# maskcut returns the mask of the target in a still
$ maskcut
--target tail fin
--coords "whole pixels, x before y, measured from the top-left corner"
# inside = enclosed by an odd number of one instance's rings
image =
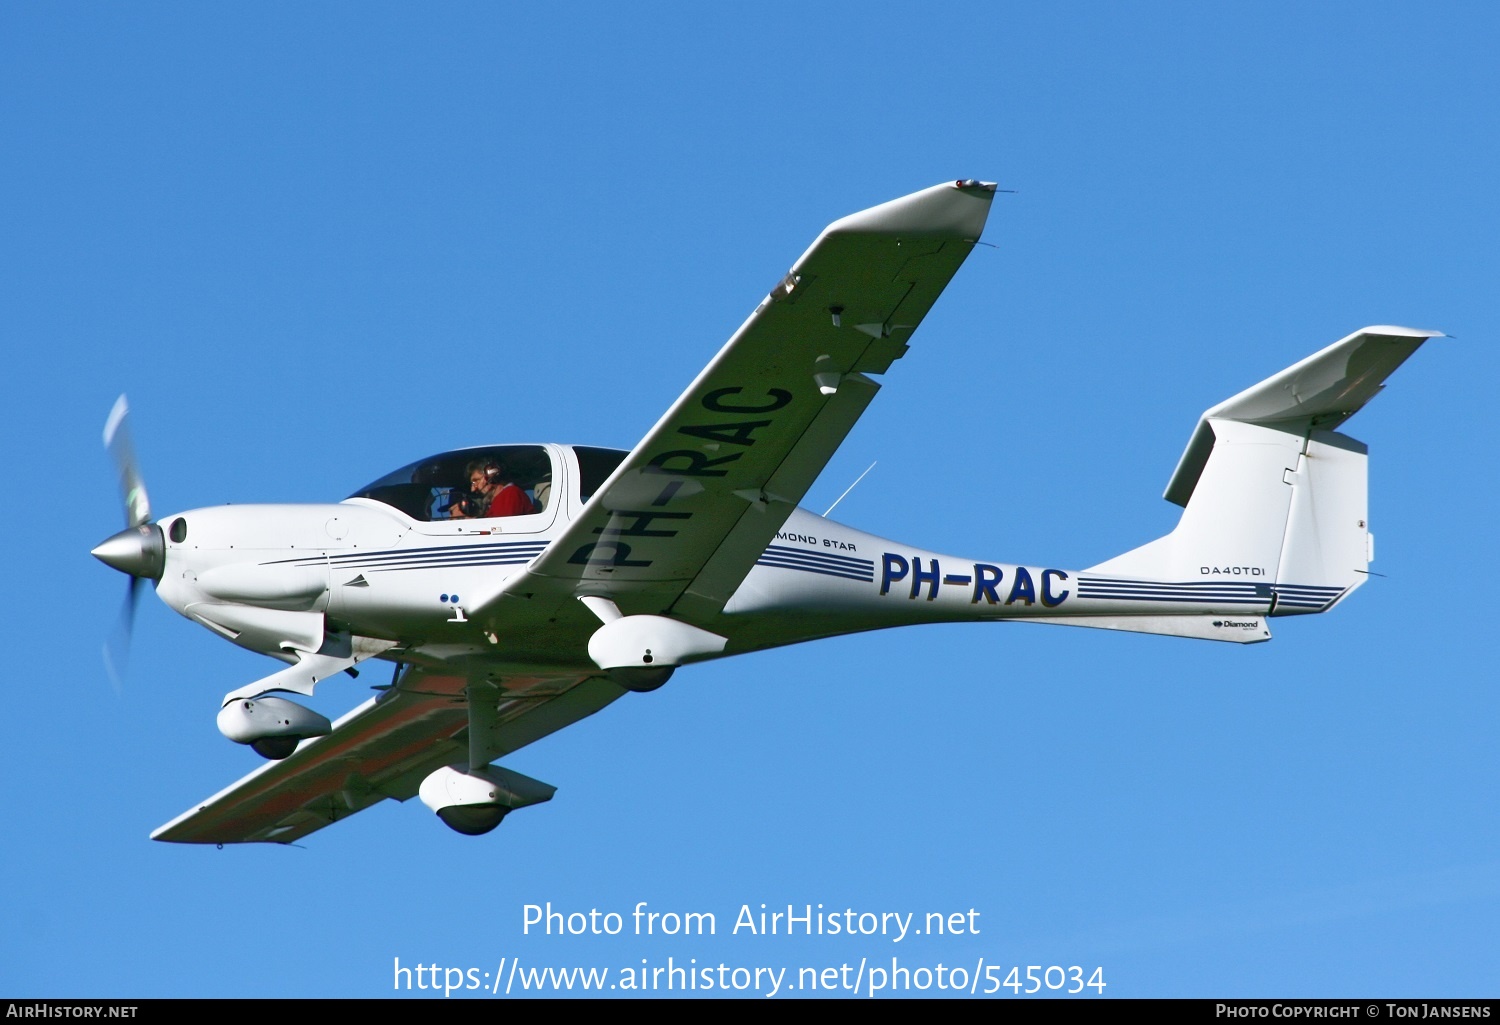
[[[1268,585],[1272,615],[1322,612],[1365,581],[1374,541],[1367,528],[1366,446],[1335,430],[1383,388],[1383,381],[1426,340],[1442,333],[1379,325],[1363,329],[1204,412],[1163,496],[1186,509],[1173,533],[1091,568],[1096,572],[1166,581],[1240,581]]]

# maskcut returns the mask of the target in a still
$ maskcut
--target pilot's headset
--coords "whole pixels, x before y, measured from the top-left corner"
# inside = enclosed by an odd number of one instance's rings
[[[492,485],[499,483],[503,478],[502,466],[494,461],[490,461],[485,464],[482,471],[487,482]]]

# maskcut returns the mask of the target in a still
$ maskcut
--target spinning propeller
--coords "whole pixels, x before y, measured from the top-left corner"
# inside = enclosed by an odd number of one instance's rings
[[[161,528],[151,521],[150,502],[140,473],[128,428],[126,398],[122,394],[112,408],[104,429],[104,444],[117,464],[127,527],[93,549],[92,554],[108,565],[129,575],[126,598],[118,624],[104,648],[106,667],[118,692],[128,652],[141,579],[159,580],[164,569],[165,541]]]

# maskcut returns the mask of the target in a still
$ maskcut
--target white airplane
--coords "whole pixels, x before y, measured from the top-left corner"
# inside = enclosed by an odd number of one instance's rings
[[[968,179],[939,185],[843,218],[827,227],[633,451],[552,444],[486,446],[446,452],[402,466],[335,504],[205,507],[153,520],[126,431],[123,396],[104,432],[119,463],[129,526],[92,552],[131,577],[131,601],[144,578],[170,608],[234,643],[285,662],[285,668],[224,695],[218,728],[272,761],[153,832],[153,839],[185,843],[290,842],[385,799],[419,798],[459,833],[486,834],[512,810],[552,799],[556,788],[495,764],[499,759],[634,692],[659,688],[681,665],[830,636],[916,623],[1013,620],[1247,643],[1268,640],[1270,618],[1326,612],[1364,582],[1373,547],[1366,514],[1366,446],[1334,430],[1381,390],[1383,380],[1436,331],[1369,326],[1206,411],[1199,420],[1164,494],[1185,510],[1172,533],[1087,570],[959,558],[876,537],[797,508],[811,484],[880,387],[873,376],[885,373],[981,235],[996,186]],[[393,681],[334,723],[282,694],[311,695],[319,681],[373,658],[395,663]]]

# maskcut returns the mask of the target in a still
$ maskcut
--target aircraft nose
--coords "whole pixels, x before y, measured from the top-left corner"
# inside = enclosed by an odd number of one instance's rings
[[[126,529],[110,537],[93,549],[91,554],[109,566],[132,576],[160,580],[164,570],[165,558],[164,536],[160,527],[153,523]]]

